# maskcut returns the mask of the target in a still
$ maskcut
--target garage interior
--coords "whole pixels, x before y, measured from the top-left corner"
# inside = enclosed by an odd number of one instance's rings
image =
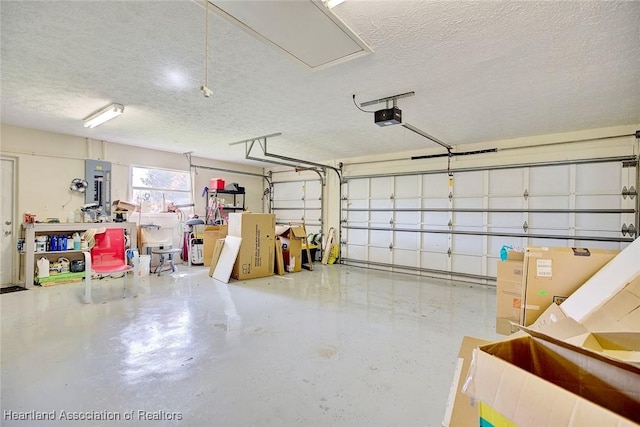
[[[183,1],[153,2],[1,2],[1,28],[2,297],[2,425],[95,425],[354,426],[581,425],[580,418],[633,426],[640,423],[640,201],[640,1],[551,2],[329,1]],[[541,354],[576,354],[598,368],[577,367],[621,394],[614,405],[600,400],[605,391],[582,394],[584,377],[569,386],[572,369],[563,367],[556,382],[551,362],[536,370]],[[553,400],[555,419],[527,403],[532,392]],[[505,355],[531,353],[540,345],[546,348],[528,363],[508,361]],[[499,369],[501,387],[489,390],[483,377]],[[89,122],[103,111],[112,116],[101,123]],[[562,416],[571,407],[578,408],[571,419]],[[117,258],[118,265],[103,262],[107,255]]]

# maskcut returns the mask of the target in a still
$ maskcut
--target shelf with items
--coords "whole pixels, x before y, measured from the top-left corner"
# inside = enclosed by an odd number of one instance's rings
[[[51,240],[49,236],[58,236],[62,235],[67,237],[67,245],[69,245],[69,236],[73,236],[73,232],[83,233],[90,229],[113,228],[121,228],[125,230],[130,240],[129,247],[137,247],[137,227],[136,223],[130,222],[123,222],[119,223],[23,223],[21,231],[22,248],[23,250],[19,252],[23,259],[22,268],[22,276],[26,288],[33,287],[35,274],[36,260],[45,257],[51,261],[55,262],[58,258],[83,259],[84,255],[82,250],[71,249],[61,250],[49,250],[51,245],[42,247],[42,241],[38,242],[36,238],[44,236],[48,237],[47,241]],[[40,248],[37,247],[40,242]]]
[[[240,190],[219,190],[213,189],[207,191],[207,207],[206,224],[211,225],[216,225],[228,222],[224,211],[228,212],[245,211],[245,193],[244,189]]]

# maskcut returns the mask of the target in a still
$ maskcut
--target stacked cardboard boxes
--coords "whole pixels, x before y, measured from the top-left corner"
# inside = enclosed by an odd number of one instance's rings
[[[466,374],[462,373],[454,382],[458,393],[452,413],[445,421],[457,419],[468,411],[461,411],[460,406],[471,405],[477,408],[475,420],[472,413],[457,425],[488,425],[489,420],[481,418],[490,415],[498,420],[490,425],[529,427],[545,425],[562,426],[640,426],[640,239],[637,239],[602,267],[558,305],[551,303],[530,327],[526,327],[502,341],[476,346],[472,356],[467,353],[460,357],[473,360]],[[542,268],[538,276],[543,277],[550,266],[552,277],[558,264],[533,261],[547,257],[530,256],[531,268]],[[460,399],[461,393],[469,397]]]

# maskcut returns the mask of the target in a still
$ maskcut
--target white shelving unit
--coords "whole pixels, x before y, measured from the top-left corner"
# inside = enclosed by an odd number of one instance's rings
[[[137,227],[136,223],[130,222],[123,222],[119,223],[22,223],[22,237],[25,239],[24,244],[24,250],[21,254],[24,258],[23,270],[24,284],[26,288],[30,288],[34,286],[35,257],[43,256],[52,257],[56,256],[61,257],[76,254],[82,255],[82,251],[77,250],[55,251],[36,252],[36,237],[41,235],[72,234],[75,232],[84,232],[90,229],[104,228],[113,229],[121,228],[126,230],[130,240],[130,248],[137,248]]]

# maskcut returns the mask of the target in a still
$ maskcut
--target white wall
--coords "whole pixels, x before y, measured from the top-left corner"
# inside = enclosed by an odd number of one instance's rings
[[[84,202],[84,196],[68,191],[71,180],[75,178],[85,178],[85,159],[104,160],[112,163],[112,200],[130,200],[130,165],[189,171],[188,159],[182,154],[149,149],[30,129],[2,125],[0,129],[1,141],[0,154],[17,159],[17,191],[16,222],[22,222],[22,213],[28,211],[36,214],[39,221],[53,216],[65,222],[69,212],[79,208]],[[196,204],[196,213],[203,217],[205,213],[206,200],[201,197],[202,189],[209,184],[210,178],[221,178],[229,182],[236,182],[245,187],[247,193],[245,205],[254,212],[263,212],[262,193],[266,184],[262,178],[242,174],[203,169],[197,169],[194,175],[194,200]],[[263,169],[193,157],[192,163],[203,166],[259,174],[263,174]]]
[[[1,129],[2,143],[0,153],[18,159],[18,201],[17,212],[32,211],[41,219],[52,217],[66,218],[69,210],[74,210],[85,202],[81,196],[70,193],[67,189],[72,178],[84,177],[84,160],[88,158],[112,162],[113,182],[112,199],[129,199],[129,166],[134,165],[189,170],[188,161],[184,155],[93,140],[72,136],[2,125]],[[640,128],[639,124],[480,143],[455,147],[456,151],[462,151],[496,147],[500,152],[454,158],[451,165],[453,169],[548,161],[597,158],[639,154],[639,141],[631,136],[613,138],[619,135],[630,135]],[[336,167],[343,162],[343,176],[400,173],[418,171],[442,170],[447,168],[446,158],[423,160],[409,160],[413,156],[442,153],[444,149],[425,139],[425,149],[420,151],[346,159],[338,159],[331,164]],[[222,178],[229,182],[237,182],[247,190],[246,208],[254,212],[264,212],[269,208],[263,204],[262,193],[267,184],[259,177],[196,168],[194,183],[196,213],[204,216],[205,200],[199,196],[211,178]],[[339,226],[339,183],[335,172],[327,170],[324,198],[325,229]],[[205,159],[193,158],[192,163],[198,165],[263,174],[263,169]],[[295,180],[303,177],[318,178],[314,172],[292,172],[273,175],[277,181]],[[509,150],[525,146],[537,147]],[[569,142],[577,140],[592,140],[583,142]],[[274,171],[283,169],[274,167]]]

